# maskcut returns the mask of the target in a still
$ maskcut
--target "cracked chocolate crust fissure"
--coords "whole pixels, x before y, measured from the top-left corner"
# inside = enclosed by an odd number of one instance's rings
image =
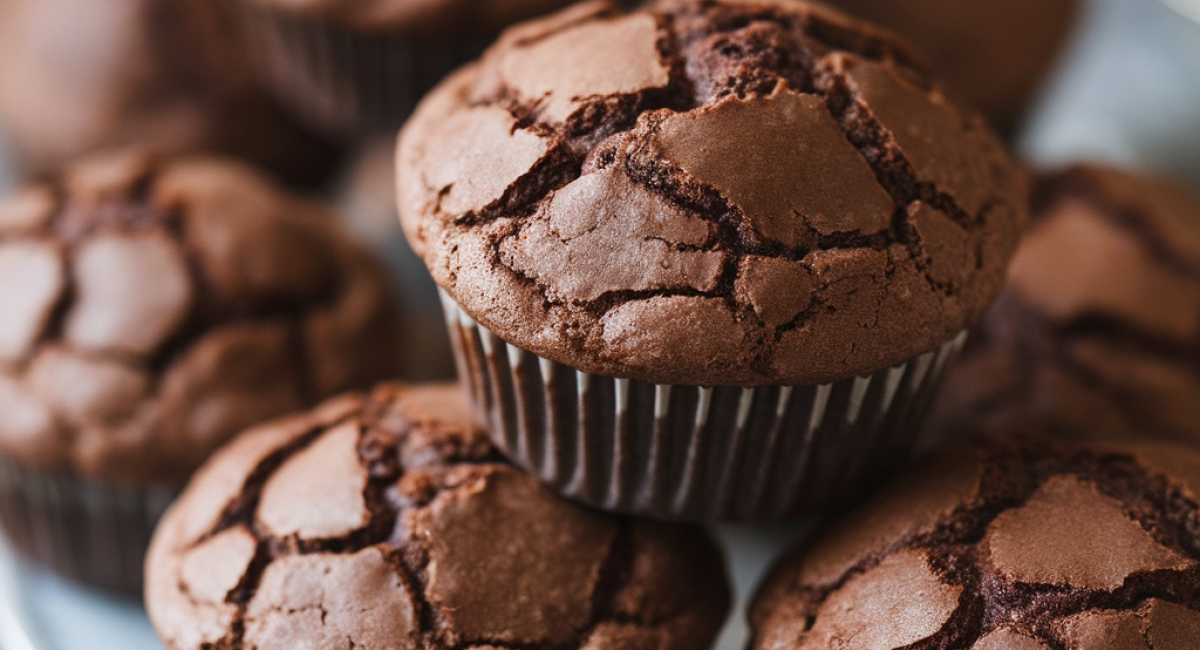
[[[697,296],[722,298],[734,313],[765,326],[752,308],[738,303],[733,293],[740,259],[749,254],[800,261],[813,250],[868,248],[882,252],[899,243],[935,294],[951,297],[957,290],[930,277],[930,259],[909,220],[908,209],[916,201],[925,202],[969,232],[984,226],[995,204],[987,204],[976,214],[968,214],[948,192],[920,179],[889,131],[877,121],[841,73],[821,65],[821,57],[835,50],[847,51],[869,60],[892,64],[907,80],[931,93],[915,61],[900,47],[879,38],[849,30],[811,14],[801,18],[770,7],[715,5],[700,6],[694,16],[679,11],[653,14],[659,27],[658,52],[669,71],[668,86],[623,96],[591,98],[561,127],[539,121],[539,104],[524,105],[509,88],[486,100],[506,108],[518,125],[551,140],[549,153],[530,171],[513,183],[499,200],[481,210],[456,217],[451,227],[465,228],[503,221],[489,236],[493,264],[539,293],[547,310],[560,306],[596,317],[631,299],[664,296]],[[756,241],[739,210],[712,188],[686,179],[686,174],[637,142],[640,134],[669,115],[686,112],[734,95],[744,98],[768,95],[781,86],[821,97],[845,135],[868,164],[895,205],[890,228],[869,237],[855,233],[819,234],[811,230],[800,247]],[[712,223],[709,242],[697,250],[728,252],[715,290],[667,289],[610,292],[590,301],[552,298],[543,284],[507,263],[500,250],[503,241],[520,235],[528,218],[550,194],[586,173],[620,164],[632,180]],[[802,327],[824,305],[823,286],[814,291],[812,307],[773,331],[775,335]],[[733,66],[738,72],[721,79],[706,76],[692,64],[702,61]],[[770,42],[752,29],[765,29],[779,41]],[[766,366],[766,360],[758,358],[753,365]],[[586,343],[575,339],[569,343],[577,347]],[[888,277],[895,261],[889,260]]]
[[[320,398],[308,369],[310,364],[303,340],[302,323],[311,313],[332,307],[343,292],[348,279],[343,265],[334,265],[335,278],[322,287],[311,300],[280,299],[258,300],[251,304],[240,304],[224,294],[211,282],[202,266],[204,257],[186,232],[186,207],[182,205],[156,205],[152,195],[154,184],[164,168],[163,160],[153,159],[129,185],[94,204],[81,206],[74,202],[61,177],[49,176],[41,180],[54,198],[55,206],[47,223],[36,236],[63,243],[64,287],[45,328],[20,366],[28,365],[42,347],[64,339],[68,314],[78,295],[72,273],[75,247],[89,238],[101,234],[163,233],[178,246],[194,292],[193,301],[183,322],[148,358],[142,358],[116,352],[87,352],[93,358],[108,358],[146,370],[155,385],[181,355],[185,354],[204,334],[225,327],[275,320],[286,322],[290,328],[289,347],[298,375],[297,389],[306,404],[313,404]]]
[[[897,650],[953,650],[969,648],[975,641],[1001,626],[1036,636],[1056,650],[1068,650],[1055,640],[1051,627],[1057,620],[1089,610],[1135,610],[1151,599],[1160,599],[1200,611],[1200,565],[1183,570],[1140,573],[1127,578],[1122,587],[1110,592],[1073,587],[1009,582],[986,572],[986,560],[979,547],[992,521],[1002,512],[1021,507],[1052,476],[1071,475],[1092,483],[1104,494],[1121,502],[1125,512],[1159,543],[1193,561],[1200,563],[1200,506],[1162,476],[1149,473],[1126,455],[1057,449],[1045,455],[1031,448],[1009,457],[994,456],[988,460],[978,496],[972,503],[960,507],[930,532],[902,539],[865,557],[832,584],[821,587],[800,587],[793,590],[805,605],[810,629],[821,604],[834,592],[896,552],[916,548],[928,554],[930,566],[946,583],[963,588],[957,609],[937,634]]]
[[[192,549],[224,532],[240,526],[256,539],[255,553],[239,583],[226,594],[226,602],[237,607],[228,635],[214,643],[202,645],[202,650],[244,650],[247,611],[269,564],[288,556],[323,554],[354,554],[370,548],[378,548],[403,585],[416,613],[418,647],[460,650],[486,645],[507,650],[579,650],[596,627],[605,621],[641,626],[645,624],[615,611],[615,600],[631,579],[634,559],[634,546],[631,522],[621,519],[592,593],[592,612],[589,621],[570,643],[521,644],[495,639],[462,639],[447,624],[426,597],[427,547],[402,532],[404,513],[429,505],[444,491],[455,489],[460,483],[438,475],[433,482],[424,481],[417,494],[396,495],[397,485],[406,472],[398,449],[409,432],[407,422],[399,422],[385,413],[371,413],[378,406],[368,401],[359,425],[358,459],[369,476],[363,496],[369,515],[367,525],[345,536],[328,539],[301,539],[295,535],[279,537],[264,529],[255,517],[262,492],[270,477],[289,460],[330,431],[357,418],[353,415],[312,428],[265,456],[244,480],[240,494],[225,506],[214,527],[190,545]],[[494,449],[481,455],[469,450],[450,451],[442,460],[449,466],[476,466],[482,469],[502,463]],[[400,424],[399,432],[381,431],[385,426]]]

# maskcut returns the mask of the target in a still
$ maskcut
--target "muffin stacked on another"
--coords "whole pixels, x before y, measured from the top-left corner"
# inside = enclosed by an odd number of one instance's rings
[[[384,385],[365,397],[355,395],[334,399],[310,413],[282,420],[246,433],[212,458],[165,517],[148,556],[146,600],[152,622],[170,650],[228,649],[365,648],[380,650],[459,648],[656,648],[660,650],[706,650],[727,613],[728,593],[719,552],[700,529],[633,521],[592,511],[561,500],[501,460],[472,418],[462,393],[454,386],[405,387]]]
[[[624,16],[610,3],[592,2],[511,29],[480,61],[458,72],[430,95],[401,134],[398,155],[399,208],[407,236],[443,289],[462,370],[501,450],[558,490],[601,507],[660,517],[770,519],[823,508],[906,455],[930,391],[961,332],[980,318],[1000,288],[1027,207],[1024,177],[980,118],[949,100],[892,35],[807,2],[664,1]]]
[[[79,163],[0,202],[0,446],[0,520],[17,549],[71,577],[109,589],[140,593],[142,553],[167,498],[213,450],[246,426],[311,405],[335,393],[393,376],[398,362],[399,327],[390,290],[376,261],[339,231],[324,207],[285,195],[252,170],[231,162],[200,158],[165,159],[135,149]]]
[[[772,572],[751,610],[752,650],[897,650],[915,648],[958,648],[979,650],[1185,650],[1196,647],[1200,627],[1200,452],[1169,444],[1134,447],[1060,446],[1034,442],[1005,442],[948,451],[895,482],[875,499],[784,559]]]
[[[1181,186],[1112,169],[1084,165],[1042,178],[1035,196],[1035,219],[1013,263],[1007,291],[985,320],[960,363],[953,366],[931,424],[933,430],[978,429],[1001,435],[1016,427],[1032,425],[1051,429],[1066,437],[1121,439],[1162,437],[1200,445],[1200,201]]]
[[[569,5],[571,0],[287,0],[233,0],[244,16],[245,35],[264,83],[295,112],[320,128],[343,135],[399,126],[423,94],[456,67],[479,53],[505,26]]]
[[[0,124],[23,172],[48,172],[96,150],[142,143],[171,153],[208,152],[245,158],[294,183],[312,185],[326,178],[337,161],[337,150],[296,125],[256,84],[245,64],[245,51],[232,43],[233,22],[217,1],[201,0],[0,0]]]

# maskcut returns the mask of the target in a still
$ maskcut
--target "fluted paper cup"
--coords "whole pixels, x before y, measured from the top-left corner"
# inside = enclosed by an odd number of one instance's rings
[[[477,323],[443,291],[442,299],[461,378],[469,390],[479,418],[487,424],[494,442],[514,462],[563,495],[601,509],[639,516],[686,521],[775,521],[823,511],[854,495],[902,466],[916,446],[918,430],[943,370],[965,343],[965,332],[937,349],[879,373],[816,386],[710,387],[663,385],[585,373],[513,346]]]
[[[410,36],[352,31],[330,21],[301,16],[243,1],[241,12],[243,30],[256,73],[282,103],[304,121],[328,134],[348,136],[396,128],[408,117],[420,98],[452,70],[481,53],[487,43],[480,39],[419,39]]]
[[[25,468],[8,459],[0,458],[0,525],[13,548],[25,558],[73,581],[114,594],[141,599],[143,578],[142,563],[154,528],[175,495],[175,491],[163,488],[146,489],[117,487],[89,482],[76,477],[42,472]]]

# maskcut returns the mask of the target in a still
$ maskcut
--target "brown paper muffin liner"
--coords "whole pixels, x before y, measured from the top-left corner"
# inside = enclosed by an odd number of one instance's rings
[[[351,31],[331,22],[296,15],[243,1],[240,13],[245,37],[256,73],[286,107],[311,125],[329,134],[349,136],[400,127],[422,96],[453,69],[477,56],[487,44],[483,39],[422,39],[388,34]]]
[[[901,468],[916,446],[919,426],[946,365],[963,347],[965,332],[938,349],[882,372],[819,386],[709,387],[666,385],[588,374],[513,346],[474,321],[443,291],[441,295],[462,380],[471,394],[478,417],[487,424],[493,440],[511,460],[563,495],[605,510],[655,518],[692,521],[775,521],[819,512],[838,504]]]
[[[141,599],[144,556],[156,524],[177,492],[163,488],[144,489],[115,487],[86,481],[77,477],[54,474],[27,469],[8,459],[0,458],[0,524],[12,547],[24,557],[78,583],[119,595]]]

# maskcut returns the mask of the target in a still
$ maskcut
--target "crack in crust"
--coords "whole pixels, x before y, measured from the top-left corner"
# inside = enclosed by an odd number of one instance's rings
[[[729,601],[719,552],[701,529],[633,521],[592,512],[562,501],[504,462],[474,421],[456,386],[407,387],[384,384],[367,397],[350,396],[324,405],[317,411],[251,431],[213,458],[161,524],[148,557],[147,602],[155,627],[171,650],[264,650],[336,640],[369,647],[463,649],[486,646],[517,650],[572,650],[595,644],[632,643],[676,650],[706,647],[719,628]],[[244,539],[242,551],[212,550],[232,537]]]
[[[334,227],[324,208],[286,195],[250,169],[219,159],[163,157],[134,148],[87,160],[26,187],[0,205],[0,270],[8,285],[0,288],[0,310],[7,315],[0,331],[0,406],[23,416],[0,423],[0,449],[29,465],[51,471],[69,470],[103,482],[179,485],[221,442],[245,427],[392,375],[398,358],[397,311],[381,265]]]
[[[1043,177],[1035,190],[1033,223],[1013,264],[1008,287],[971,341],[960,363],[950,369],[951,376],[933,417],[937,429],[954,429],[965,425],[1000,430],[1029,422],[1052,428],[1065,437],[1129,439],[1151,435],[1192,442],[1200,435],[1200,301],[1200,203],[1182,187],[1112,169],[1081,166]]]
[[[854,638],[845,648],[883,647],[896,650],[985,649],[988,635],[1014,635],[1026,640],[1029,648],[1065,650],[1117,647],[1115,639],[1096,638],[1079,646],[1079,633],[1100,634],[1107,618],[1126,618],[1148,634],[1181,629],[1200,631],[1200,517],[1200,456],[1185,448],[1168,445],[1080,447],[1027,439],[958,449],[905,476],[871,502],[828,528],[828,533],[784,557],[763,586],[751,610],[754,650],[824,648],[829,637]],[[930,583],[924,592],[903,592],[908,603],[894,603],[896,582],[913,581],[915,576]],[[909,610],[913,617],[903,622],[887,620],[889,608]],[[856,595],[859,614],[838,608],[848,593]],[[1154,619],[1164,607],[1171,610],[1168,619]]]
[[[589,372],[667,383],[734,385],[822,383],[878,371],[934,348],[977,319],[998,292],[1026,210],[1025,180],[979,117],[953,104],[893,36],[821,8],[801,3],[665,0],[625,16],[601,1],[513,29],[477,63],[449,79],[424,103],[402,135],[398,157],[401,216],[406,232],[439,283],[478,321],[515,345]],[[728,356],[686,351],[697,337],[723,336]],[[686,327],[656,317],[664,300],[681,307]],[[769,278],[759,268],[786,261],[794,271]],[[789,293],[798,291],[822,309],[796,308]],[[814,277],[810,285],[787,283],[799,273]],[[726,332],[711,327],[713,319],[733,322]],[[619,324],[631,323],[641,334],[632,337]],[[686,359],[675,368],[660,358]]]

